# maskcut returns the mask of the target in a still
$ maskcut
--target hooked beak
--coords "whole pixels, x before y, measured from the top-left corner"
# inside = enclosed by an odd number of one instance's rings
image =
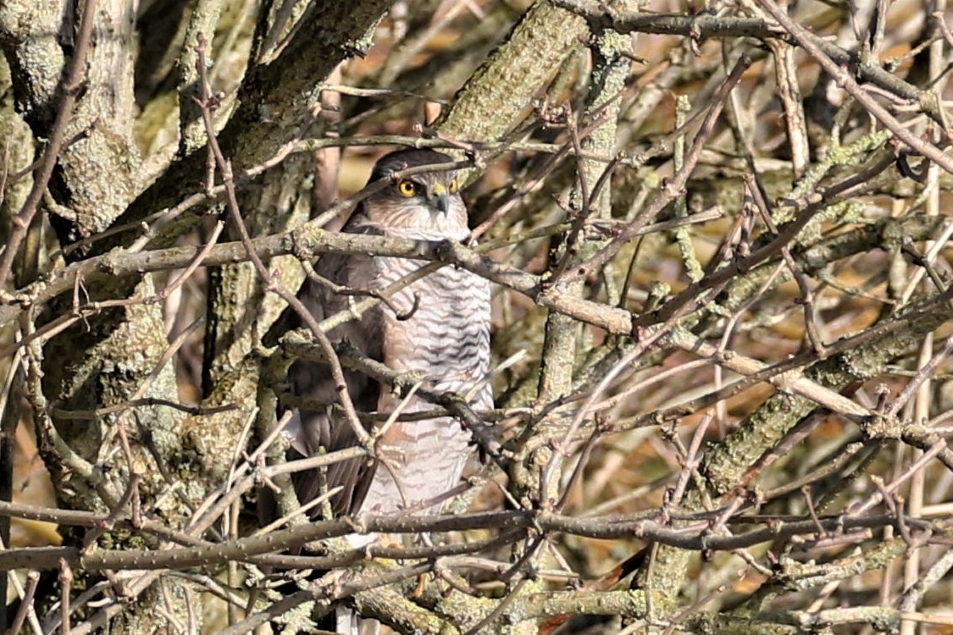
[[[450,200],[448,191],[445,185],[439,183],[434,185],[432,189],[429,189],[426,195],[426,200],[430,206],[439,210],[445,215],[448,213],[450,206]]]

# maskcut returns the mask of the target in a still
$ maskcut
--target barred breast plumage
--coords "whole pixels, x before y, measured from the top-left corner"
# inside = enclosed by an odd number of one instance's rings
[[[490,288],[487,281],[465,270],[446,266],[395,293],[384,313],[384,363],[393,369],[423,373],[440,389],[466,395],[482,384],[471,398],[476,410],[492,408],[491,388],[483,380],[488,371],[490,350],[489,332]],[[468,455],[470,435],[458,422],[448,416],[420,421],[394,424],[384,437],[384,456],[396,466],[395,471],[379,467],[366,497],[363,510],[387,511],[433,499],[452,488],[459,480]],[[426,261],[378,257],[375,263],[381,289],[417,271]],[[379,397],[379,412],[392,412],[403,400],[385,390]],[[431,410],[434,406],[415,396],[402,405],[402,413]],[[433,240],[437,237],[420,232],[395,232],[403,237]]]

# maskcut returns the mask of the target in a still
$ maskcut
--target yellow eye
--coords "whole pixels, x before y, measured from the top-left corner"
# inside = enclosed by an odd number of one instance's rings
[[[412,181],[404,179],[398,183],[398,190],[401,195],[405,197],[410,197],[414,196],[417,192],[417,185]]]
[[[454,194],[457,192],[458,188],[458,184],[456,179],[453,179],[449,184],[448,189],[449,193]]]

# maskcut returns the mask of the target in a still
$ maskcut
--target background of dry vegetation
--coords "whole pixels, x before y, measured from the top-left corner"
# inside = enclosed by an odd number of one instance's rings
[[[953,166],[946,86],[953,52],[945,0],[818,2],[715,0],[704,7],[663,0],[643,4],[581,0],[262,0],[5,0],[0,6],[0,355],[3,497],[0,568],[11,573],[3,632],[242,632],[271,618],[302,629],[333,600],[345,600],[403,633],[611,633],[953,632],[950,433],[953,294],[946,209]],[[291,524],[255,536],[254,496],[261,482],[289,483],[278,444],[267,442],[283,363],[318,351],[307,332],[288,337],[278,351],[259,342],[284,305],[276,289],[295,291],[303,275],[297,259],[353,249],[455,263],[494,280],[495,412],[479,414],[497,427],[502,447],[482,439],[488,462],[451,518],[360,518],[365,529],[408,534],[430,530],[434,546],[413,543],[351,554],[333,539],[355,528],[342,520]],[[335,229],[378,155],[400,144],[445,148],[469,163],[466,192],[480,247],[344,240]],[[263,589],[261,569],[336,569],[283,595]],[[288,557],[305,542],[326,538],[324,549]],[[435,401],[459,414],[460,404],[438,394]]]

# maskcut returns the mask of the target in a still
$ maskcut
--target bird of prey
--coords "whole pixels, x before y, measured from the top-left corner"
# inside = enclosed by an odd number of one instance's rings
[[[392,293],[358,319],[346,322],[327,333],[332,343],[346,340],[362,353],[396,371],[422,374],[440,390],[469,396],[476,412],[492,408],[492,391],[486,380],[490,354],[490,289],[488,281],[461,268],[446,265]],[[387,426],[377,443],[379,460],[356,459],[329,465],[326,474],[326,489],[343,488],[330,499],[335,515],[363,512],[388,513],[411,507],[432,511],[439,508],[440,497],[458,483],[469,454],[471,434],[450,416],[414,421],[397,421]],[[429,150],[400,150],[379,159],[369,181],[390,180],[386,187],[362,201],[341,231],[422,240],[462,240],[468,235],[467,212],[453,172],[439,169],[439,165],[453,161],[448,155]],[[318,322],[347,309],[370,292],[381,292],[427,265],[425,261],[394,257],[326,254],[319,259],[314,270],[325,281],[306,280],[298,296]],[[331,452],[359,444],[353,427],[345,418],[328,408],[310,410],[302,408],[295,412],[288,430],[293,437],[290,457],[314,455],[321,448]],[[405,398],[357,371],[345,370],[347,389],[357,411],[391,414],[399,405],[401,414],[432,410],[434,406],[418,397]],[[288,378],[290,393],[307,400],[330,404],[336,401],[335,385],[327,365],[298,359],[290,368]],[[319,474],[306,472],[295,475],[295,489],[302,504],[317,496],[321,488]],[[392,177],[397,171],[433,164],[436,170],[399,178]],[[353,619],[349,629],[339,613],[338,632],[357,633]]]

